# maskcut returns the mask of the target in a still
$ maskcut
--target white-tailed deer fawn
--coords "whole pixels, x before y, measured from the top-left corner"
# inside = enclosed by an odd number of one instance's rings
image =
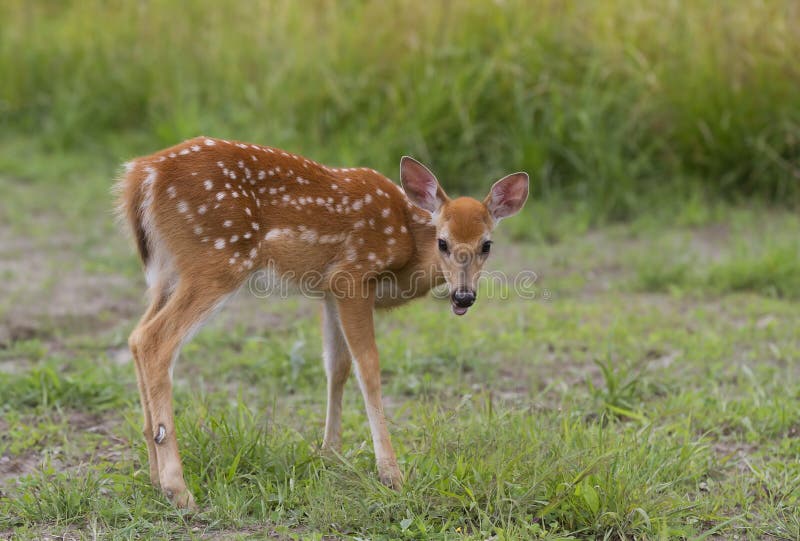
[[[484,201],[463,197],[450,200],[427,167],[406,156],[401,160],[401,179],[404,190],[376,171],[363,168],[331,168],[275,148],[211,138],[199,137],[146,157],[131,160],[119,184],[120,206],[137,242],[151,296],[150,305],[130,337],[144,417],[144,434],[148,450],[151,481],[181,508],[195,505],[185,484],[178,450],[172,402],[172,367],[181,346],[218,307],[259,269],[291,277],[299,286],[324,298],[323,327],[324,363],[328,379],[324,447],[340,447],[342,392],[354,359],[371,431],[379,476],[383,483],[397,488],[403,480],[390,441],[382,406],[378,356],[373,327],[373,309],[397,304],[426,293],[431,287],[447,282],[454,314],[463,315],[474,302],[478,274],[490,251],[492,230],[499,220],[520,211],[528,195],[528,174],[516,173],[497,181]]]

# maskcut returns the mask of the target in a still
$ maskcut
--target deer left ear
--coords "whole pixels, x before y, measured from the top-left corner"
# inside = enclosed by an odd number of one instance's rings
[[[508,175],[497,181],[492,187],[484,202],[485,205],[495,221],[499,221],[504,218],[514,215],[523,207],[527,199],[529,190],[529,178],[527,173],[523,172],[519,172]]]

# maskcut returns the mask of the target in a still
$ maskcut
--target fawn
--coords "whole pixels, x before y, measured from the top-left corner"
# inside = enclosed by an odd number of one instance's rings
[[[144,419],[143,431],[148,450],[150,479],[178,507],[194,507],[194,499],[185,484],[178,449],[172,402],[172,368],[182,345],[254,272],[265,269],[273,275],[291,276],[295,285],[323,297],[323,356],[327,379],[327,408],[323,448],[340,448],[342,393],[353,359],[366,408],[380,481],[397,489],[403,481],[389,437],[382,407],[378,352],[373,329],[373,309],[396,305],[446,283],[450,292],[453,313],[462,316],[475,301],[478,275],[490,251],[492,230],[501,219],[520,211],[528,196],[528,174],[515,172],[496,182],[483,202],[465,197],[450,200],[430,170],[410,157],[401,158],[401,188],[375,170],[364,168],[331,168],[276,148],[199,136],[163,151],[130,161],[118,185],[120,212],[131,228],[144,266],[151,302],[128,341],[134,358]]]

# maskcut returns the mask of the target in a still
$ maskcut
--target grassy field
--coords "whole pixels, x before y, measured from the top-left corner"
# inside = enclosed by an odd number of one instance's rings
[[[534,299],[484,299],[464,318],[451,317],[447,304],[429,298],[380,316],[377,322],[387,404],[394,441],[408,483],[395,494],[377,482],[361,397],[352,381],[346,393],[343,455],[332,458],[319,454],[324,418],[324,389],[317,307],[308,299],[258,299],[244,292],[185,349],[176,371],[179,436],[189,485],[202,507],[195,516],[176,512],[149,484],[134,374],[125,339],[144,306],[143,280],[132,248],[115,228],[110,214],[109,169],[89,167],[79,181],[60,181],[56,171],[69,171],[73,162],[62,156],[32,182],[1,176],[0,267],[0,344],[0,536],[24,539],[47,536],[122,538],[273,538],[542,539],[622,538],[653,539],[796,539],[800,533],[800,393],[798,359],[800,352],[800,217],[762,208],[702,207],[692,226],[645,219],[591,230],[565,226],[558,239],[514,242],[515,230],[544,231],[532,213],[508,221],[489,266],[510,273],[533,269],[538,275]],[[74,163],[87,163],[89,157],[74,155]]]
[[[59,2],[8,0],[0,4],[0,73],[13,75],[0,78],[0,121],[6,133],[31,135],[45,153],[81,148],[103,160],[153,150],[199,134],[260,141],[312,155],[327,163],[364,163],[385,171],[396,171],[398,156],[409,154],[434,163],[451,188],[483,189],[484,178],[526,168],[535,178],[534,191],[541,197],[579,199],[592,222],[628,219],[655,202],[686,197],[760,198],[774,202],[800,205],[800,67],[799,4],[793,0],[717,0],[564,2],[559,0],[476,2],[401,0],[375,2],[322,0],[242,2],[148,0],[137,2],[89,0]]]
[[[315,0],[305,2],[39,1],[6,0],[0,8],[0,539],[552,539],[799,539],[800,535],[800,75],[800,7],[791,0],[638,2],[633,0],[456,2]],[[149,483],[136,384],[126,338],[145,307],[144,280],[133,248],[113,221],[110,188],[121,162],[200,133],[276,145],[332,165],[374,167],[395,179],[400,155],[411,154],[432,165],[450,193],[484,194],[492,180],[515,169],[531,172],[533,194],[523,214],[503,222],[487,268],[509,274],[535,271],[534,297],[485,298],[463,318],[452,317],[447,303],[427,298],[377,317],[385,403],[406,486],[395,493],[378,483],[363,404],[354,381],[346,389],[342,455],[321,455],[326,384],[320,354],[319,307],[306,298],[264,299],[242,292],[186,347],[175,371],[177,420],[187,482],[201,508],[195,515],[176,511]]]

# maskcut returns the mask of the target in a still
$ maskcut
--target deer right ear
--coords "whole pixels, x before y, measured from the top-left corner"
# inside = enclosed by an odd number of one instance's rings
[[[400,173],[401,182],[407,196],[417,206],[432,213],[436,212],[448,198],[431,171],[421,163],[408,156],[404,156],[401,160]]]

